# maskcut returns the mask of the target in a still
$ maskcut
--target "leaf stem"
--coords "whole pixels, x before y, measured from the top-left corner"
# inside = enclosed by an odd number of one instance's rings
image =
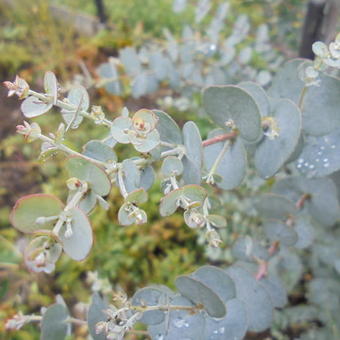
[[[308,87],[306,86],[304,86],[302,90],[299,98],[298,106],[302,112],[303,109],[304,101],[306,93],[307,93]]]
[[[121,168],[122,167],[119,167],[117,175],[118,179],[118,185],[120,189],[121,193],[124,198],[125,199],[128,195],[128,193],[125,186],[123,178],[123,172]]]
[[[102,167],[104,166],[106,169],[107,165],[106,163],[87,156],[76,151],[70,148],[63,144],[55,142],[53,139],[46,136],[42,134],[37,135],[38,139],[39,139],[52,145],[56,148],[72,156],[76,156],[79,157],[96,164]]]
[[[70,111],[77,111],[79,108],[75,105],[68,103],[58,99],[54,105],[62,109],[64,109]],[[31,90],[29,90],[28,94],[37,98],[45,103],[50,103],[50,99],[47,95]],[[84,117],[94,120],[89,112],[88,112],[84,110],[79,110],[79,114],[80,114]],[[111,127],[112,123],[111,121],[105,118],[102,120],[102,124],[106,126]]]
[[[88,186],[86,182],[83,182],[81,188],[75,194],[65,207],[53,229],[53,233],[57,236],[61,228],[66,221],[67,219],[67,213],[72,209],[77,206],[79,202],[87,191],[88,190]]]
[[[224,143],[223,147],[219,153],[212,166],[207,176],[206,177],[206,182],[209,183],[214,183],[214,181],[213,177],[224,155],[227,151],[229,147],[230,143],[230,141],[228,140]]]
[[[232,132],[216,136],[203,141],[202,144],[203,148],[204,147],[223,141],[227,140],[231,140],[235,138],[238,134],[238,132],[236,131],[232,131]]]

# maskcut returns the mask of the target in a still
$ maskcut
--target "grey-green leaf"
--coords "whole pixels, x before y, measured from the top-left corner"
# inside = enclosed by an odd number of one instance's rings
[[[166,291],[157,287],[147,287],[140,289],[136,292],[132,298],[132,305],[142,305],[151,306],[162,305],[166,305],[170,303],[170,298],[172,298],[174,294],[172,293],[170,294]],[[160,324],[164,320],[165,316],[164,311],[156,310],[154,311],[150,311],[144,312],[140,322],[150,325]]]
[[[302,152],[297,160],[295,164],[300,173],[307,177],[323,177],[333,173],[340,169],[340,132],[336,131],[326,136],[318,137],[307,136]]]
[[[116,162],[117,160],[117,156],[115,152],[109,146],[102,142],[98,140],[92,140],[90,141],[84,145],[83,150],[83,154],[91,158],[104,162]]]
[[[340,79],[324,74],[320,74],[320,81],[319,86],[312,86],[308,87],[304,96],[302,113],[303,121],[303,130],[308,134],[316,136],[320,136],[331,133],[336,130],[340,123],[340,116],[336,108],[340,107],[340,96],[338,95],[340,90]],[[307,60],[301,59],[295,59],[286,63],[277,74],[274,79],[271,87],[268,91],[269,95],[275,98],[288,98],[292,100],[298,105],[304,84],[299,78],[298,73],[300,65]]]
[[[162,175],[166,177],[175,176],[181,175],[181,174],[183,171],[183,165],[181,161],[178,157],[174,156],[169,156],[164,159],[162,164],[161,171]]]
[[[264,225],[263,227],[266,234],[270,241],[274,242],[275,241],[279,241],[283,244],[287,246],[291,246],[295,244],[298,240],[298,236],[294,228],[291,226],[286,225],[285,223],[279,220],[267,220]]]
[[[66,323],[66,320],[69,316],[68,312],[66,307],[60,304],[55,304],[49,307],[48,307],[43,316],[41,324],[41,331],[40,340],[64,340],[70,331],[70,324]]]
[[[153,110],[153,111],[159,119],[158,123],[156,127],[160,135],[160,139],[165,142],[176,144],[182,144],[182,134],[176,122],[166,113],[162,111],[157,110]]]
[[[22,103],[21,106],[21,110],[25,117],[29,118],[33,118],[41,115],[45,113],[51,109],[53,105],[52,103],[46,103],[32,96],[28,96]]]
[[[180,310],[171,310],[166,319],[160,324],[155,325],[151,325],[148,327],[148,331],[151,336],[154,340],[192,339],[199,340],[206,340],[204,337],[204,332],[205,318],[201,313],[191,314],[186,311]],[[182,296],[175,296],[172,300],[170,304],[173,305],[179,305],[184,306],[193,307],[193,305],[189,300]]]
[[[272,219],[278,219],[283,220],[287,219],[289,215],[292,215],[298,213],[293,202],[287,198],[283,196],[276,194],[270,194],[264,194],[258,198],[255,202],[255,207],[258,211],[261,217]]]
[[[209,265],[201,266],[197,271],[194,272],[192,276],[198,280],[203,283],[211,289],[220,297],[222,301],[226,302],[232,299],[236,296],[236,292],[234,283],[232,279],[227,275],[225,271],[217,267]]]
[[[184,168],[183,177],[185,184],[201,184],[201,172],[203,153],[202,141],[199,130],[197,126],[194,122],[190,121],[183,126],[183,137],[185,149],[185,156],[183,159],[183,164]]]
[[[160,204],[160,215],[163,216],[168,216],[172,214],[177,210],[178,206],[178,199],[182,196],[183,192],[182,187],[178,189],[174,190],[169,193],[162,198]]]
[[[204,308],[209,315],[213,317],[219,318],[223,317],[226,313],[226,308],[225,304],[221,298],[211,289],[205,284],[195,278],[188,276],[183,275],[178,277],[175,282],[177,288],[181,294],[196,304],[203,304]]]
[[[107,304],[105,303],[98,293],[94,293],[92,296],[92,300],[88,310],[87,319],[89,330],[90,333],[93,339],[94,340],[105,340],[107,335],[103,334],[97,334],[96,331],[96,324],[101,321],[106,321],[107,317],[107,316],[104,312],[104,310],[108,308]]]
[[[232,121],[240,132],[240,134],[247,142],[252,143],[257,141],[261,134],[261,126],[260,111],[255,100],[253,98],[246,90],[236,86],[229,85],[225,86],[214,86],[206,88],[203,94],[203,102],[205,110],[218,125],[225,127],[227,122]]]
[[[67,168],[71,176],[87,182],[90,184],[90,188],[95,191],[98,195],[102,196],[106,196],[110,191],[111,187],[111,183],[108,177],[104,171],[100,168],[91,162],[86,160],[79,157],[71,157],[67,163]]]
[[[236,297],[243,302],[244,302],[247,313],[247,317],[250,331],[260,332],[270,327],[273,316],[273,306],[270,297],[266,291],[249,272],[237,265],[233,265],[226,270],[228,274],[234,281],[236,289]]]
[[[245,81],[238,84],[238,86],[242,88],[248,92],[253,98],[258,106],[260,113],[262,117],[268,116],[270,112],[270,105],[268,96],[263,88],[258,84],[254,82],[249,81]]]
[[[69,237],[65,237],[66,225],[65,223],[59,232],[58,236],[60,240],[64,250],[66,254],[76,261],[80,261],[85,259],[89,253],[91,249],[93,241],[92,230],[90,223],[87,217],[83,211],[77,207],[72,210],[72,220],[71,224],[72,230],[72,235]]]
[[[321,178],[309,179],[302,177],[290,177],[277,182],[274,186],[272,191],[285,195],[291,199],[297,201],[305,194],[310,196],[304,203],[304,207],[308,210],[310,215],[317,221],[326,226],[332,226],[339,218],[340,213],[336,187],[333,181],[328,178]]]
[[[220,176],[222,180],[216,183],[217,186],[223,189],[228,190],[232,189],[240,185],[245,177],[247,162],[246,151],[242,142],[238,137],[235,141],[226,141],[213,144],[204,147],[204,161],[207,171],[209,172],[221,150],[223,149],[224,143],[229,143],[228,147],[214,173]],[[222,129],[216,129],[211,132],[208,137],[209,138],[224,134],[226,131]]]
[[[97,70],[101,78],[105,80],[104,88],[105,86],[106,91],[112,94],[118,95],[122,92],[121,91],[119,79],[119,75],[117,71],[117,69],[114,63],[109,61],[109,62],[101,64]]]
[[[238,299],[233,299],[228,301],[226,305],[227,311],[226,316],[222,319],[206,318],[205,329],[205,334],[204,339],[215,340],[242,340],[246,333],[248,328],[248,324],[247,315],[244,303]]]
[[[279,100],[274,107],[272,115],[269,119],[274,119],[273,124],[277,125],[272,129],[277,129],[277,136],[270,136],[271,131],[268,131],[268,134],[263,137],[256,150],[254,158],[255,162],[255,166],[259,174],[263,178],[267,178],[273,176],[280,169],[293,153],[299,140],[301,129],[301,114],[299,109],[291,100]]]
[[[56,103],[58,96],[58,89],[57,80],[53,72],[49,71],[47,71],[44,76],[44,87],[45,91],[51,98],[53,103]]]

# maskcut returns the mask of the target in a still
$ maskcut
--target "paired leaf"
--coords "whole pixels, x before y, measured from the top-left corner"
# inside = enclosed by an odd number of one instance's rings
[[[183,275],[178,277],[175,282],[176,287],[182,295],[190,300],[197,305],[203,305],[205,310],[210,316],[218,318],[224,317],[226,313],[226,307],[223,301],[214,291],[201,281],[194,277],[188,276]]]
[[[236,265],[233,265],[226,270],[227,274],[233,279],[236,289],[236,298],[240,300],[244,303],[246,309],[248,322],[248,329],[251,331],[259,332],[269,328],[272,322],[273,314],[273,307],[271,299],[267,292],[248,271]]]
[[[94,164],[84,159],[77,157],[70,157],[67,163],[67,168],[71,177],[75,177],[90,184],[90,188],[94,191],[100,196],[104,196],[108,195],[111,189],[111,183],[108,177],[104,171],[100,168]]]
[[[246,151],[242,142],[239,138],[234,141],[226,141],[213,144],[204,147],[204,162],[208,173],[215,162],[217,157],[220,153],[225,143],[229,143],[229,145],[214,173],[221,177],[221,181],[216,181],[217,186],[223,189],[228,190],[232,189],[240,185],[245,176],[247,163]],[[208,138],[212,138],[227,133],[222,129],[215,129],[208,136]]]
[[[224,128],[226,127],[226,123],[232,122],[240,132],[241,137],[249,143],[253,143],[257,141],[261,134],[261,129],[260,112],[255,100],[253,98],[248,92],[239,87],[229,85],[227,86],[214,86],[206,88],[203,94],[203,102],[205,110],[217,124]]]
[[[272,114],[272,117],[268,117],[267,119],[273,119],[272,123],[276,126],[268,129],[277,129],[277,136],[271,137],[270,135],[266,135],[263,137],[256,150],[254,158],[255,162],[255,166],[259,174],[263,178],[267,178],[273,176],[285,163],[293,153],[298,143],[301,130],[301,113],[297,106],[291,100],[280,100],[275,103]],[[268,134],[272,133],[268,130]]]
[[[56,220],[38,224],[36,219],[40,217],[45,217],[58,216],[62,211],[64,207],[63,203],[56,197],[52,195],[46,194],[34,194],[32,195],[24,196],[18,200],[13,208],[10,216],[10,220],[13,226],[22,232],[27,233],[32,233],[37,230],[46,229],[52,229],[53,225],[54,225]]]
[[[160,137],[161,140],[165,142],[176,144],[182,144],[182,134],[176,122],[166,113],[162,111],[157,110],[153,110],[153,111],[159,119],[156,128],[158,130]]]
[[[73,105],[75,109],[67,110],[69,109],[64,109],[61,111],[63,119],[67,123],[69,127],[73,128],[77,128],[82,121],[83,117],[80,111],[87,111],[90,105],[89,96],[87,90],[83,86],[79,85],[72,88],[69,92],[67,98],[67,102]]]
[[[29,118],[33,118],[41,115],[47,112],[52,108],[53,104],[51,103],[46,103],[32,96],[28,96],[22,103],[21,106],[21,110],[25,117]]]
[[[89,221],[87,217],[83,211],[77,207],[72,210],[72,220],[71,224],[72,228],[72,234],[69,238],[65,238],[66,224],[64,224],[60,231],[58,236],[60,240],[64,250],[66,254],[76,261],[80,261],[85,259],[88,255],[92,247],[93,242],[92,229]]]
[[[98,140],[92,140],[90,141],[84,145],[83,150],[83,154],[91,158],[104,162],[115,162],[117,161],[117,157],[116,153],[112,150],[113,149],[104,143]]]

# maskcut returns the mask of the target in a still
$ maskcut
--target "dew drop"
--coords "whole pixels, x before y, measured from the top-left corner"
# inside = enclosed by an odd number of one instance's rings
[[[220,329],[219,327],[219,332],[220,334],[224,334],[225,330],[225,327],[221,327]]]
[[[181,328],[186,325],[187,322],[182,318],[178,318],[174,320],[173,323],[176,328]]]
[[[325,148],[326,147],[322,146],[321,145],[320,150],[325,150]]]
[[[328,158],[324,158],[323,161],[325,163],[327,163],[328,162]]]
[[[156,339],[159,340],[163,340],[164,338],[165,337],[161,334],[158,334]]]
[[[334,149],[337,147],[333,144],[332,146],[331,144],[331,148]]]
[[[318,158],[316,158],[315,161],[318,162],[321,160]]]
[[[322,152],[320,151],[316,154],[321,155],[322,155]]]
[[[305,166],[307,167],[309,164],[308,162],[305,162],[304,165]]]
[[[329,167],[329,163],[325,163],[324,166],[325,168]]]
[[[299,160],[298,158],[298,163],[303,163],[304,161],[304,159],[300,158]]]
[[[218,334],[218,330],[214,330],[213,332],[214,334]]]
[[[297,168],[301,168],[302,166],[302,164],[298,164],[297,167]]]
[[[309,166],[309,169],[314,169],[315,166],[312,164]]]

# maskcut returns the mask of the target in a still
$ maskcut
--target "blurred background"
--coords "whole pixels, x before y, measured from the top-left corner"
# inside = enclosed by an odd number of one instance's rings
[[[161,196],[158,182],[150,192],[146,210],[149,216],[148,225],[125,227],[118,226],[116,215],[121,203],[119,192],[114,189],[108,200],[111,206],[108,212],[98,208],[90,215],[96,239],[89,259],[79,264],[63,255],[52,275],[29,273],[23,264],[20,250],[25,242],[22,235],[9,225],[8,216],[15,201],[23,195],[40,192],[53,193],[65,200],[67,192],[65,188],[66,173],[63,168],[64,158],[60,155],[47,160],[38,160],[40,150],[39,143],[27,144],[20,135],[15,135],[15,126],[23,121],[18,98],[7,98],[6,88],[0,87],[0,339],[26,340],[39,339],[38,329],[32,324],[17,332],[5,335],[4,320],[19,310],[25,313],[35,313],[43,306],[53,303],[56,294],[61,294],[76,314],[81,313],[82,303],[88,303],[95,274],[101,279],[101,290],[120,287],[132,295],[136,288],[152,283],[159,283],[173,287],[175,276],[195,270],[198,266],[208,263],[223,265],[230,261],[229,246],[237,236],[256,224],[252,217],[242,212],[237,202],[248,194],[244,187],[230,194],[230,199],[223,208],[230,224],[224,234],[223,253],[213,254],[206,250],[198,234],[185,226],[180,215],[159,219],[158,203]],[[54,71],[60,83],[65,88],[88,77],[96,78],[96,68],[110,57],[117,57],[121,49],[130,46],[139,49],[150,41],[164,42],[164,28],[168,29],[176,40],[188,25],[198,32],[203,32],[216,14],[216,10],[223,0],[211,0],[212,8],[200,22],[196,21],[198,0],[188,1],[185,7],[181,1],[157,0],[0,0],[0,81],[13,80],[17,74],[26,80],[33,89],[41,90],[44,71]],[[326,1],[288,0],[229,0],[230,8],[219,35],[229,37],[240,14],[246,16],[251,28],[238,50],[258,39],[255,33],[261,25],[266,25],[269,38],[270,52],[278,58],[277,64],[269,64],[273,71],[286,59],[299,56],[311,57],[311,43],[319,39],[326,41],[334,37],[337,17],[332,10],[324,11]],[[204,136],[210,124],[204,116],[196,114],[192,108],[200,105],[199,95],[193,95],[187,100],[192,104],[182,107],[169,104],[164,108],[164,98],[180,98],[181,94],[162,86],[155,92],[137,98],[133,96],[126,81],[122,95],[115,95],[95,86],[88,86],[91,103],[102,106],[110,119],[115,118],[125,105],[132,112],[142,108],[157,108],[166,109],[180,125],[191,118],[198,123]],[[85,123],[82,128],[69,134],[70,145],[79,150],[89,139],[102,138],[104,131],[99,127],[95,129]],[[269,61],[254,50],[246,62],[258,73],[268,68]],[[36,119],[46,132],[58,127],[61,118],[52,113]],[[120,160],[131,155],[131,150],[119,147]],[[84,331],[80,327],[73,339],[85,339]],[[253,339],[275,338],[269,331]],[[282,339],[290,332],[294,335],[298,330],[290,329],[281,333]],[[248,80],[244,74],[234,81]]]

